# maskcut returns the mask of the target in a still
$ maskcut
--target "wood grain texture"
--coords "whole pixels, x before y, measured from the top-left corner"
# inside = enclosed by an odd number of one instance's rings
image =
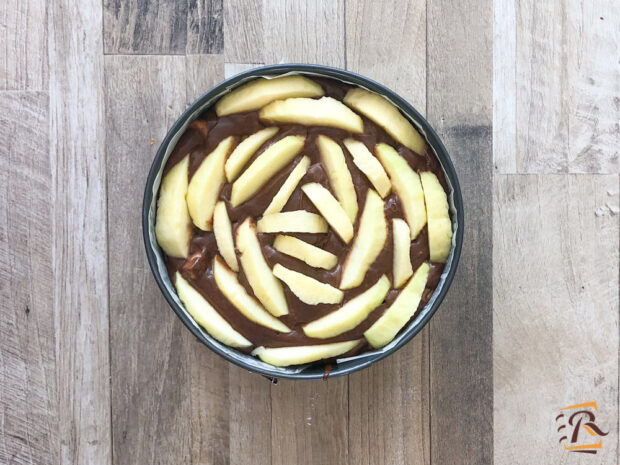
[[[618,202],[618,176],[568,175],[544,175],[514,176],[496,176],[495,188],[493,259],[494,263],[494,381],[495,397],[494,432],[496,465],[515,465],[537,463],[544,457],[547,463],[617,463],[618,393],[618,252],[619,243]],[[604,431],[612,431],[603,441],[603,447],[594,458],[563,452],[554,420],[561,407],[595,400],[598,404],[597,425]]]
[[[620,19],[618,2],[611,0],[598,0],[591,2],[581,2],[577,0],[569,0],[567,4],[568,12],[567,36],[568,72],[570,95],[570,112],[568,116],[569,140],[568,165],[570,173],[620,173],[620,66],[618,60],[620,53]]]
[[[585,3],[574,1],[553,0],[549,2],[526,1],[518,3],[516,27],[518,31],[517,37],[516,72],[517,167],[520,172],[530,173],[567,172],[616,173],[620,168],[618,145],[620,138],[620,107],[617,100],[620,90],[620,71],[617,60],[620,43],[620,18],[611,12],[617,9],[617,3],[612,0],[601,0]]]
[[[48,80],[47,33],[47,2],[43,0],[3,0],[0,5],[0,90],[47,90]]]
[[[263,4],[262,0],[227,0],[224,4],[224,57],[226,62],[253,63],[258,63],[263,62],[264,51],[263,30]]]
[[[52,170],[49,157],[48,122],[48,94],[41,92],[0,92],[0,148],[0,287],[0,464],[25,463],[41,465],[58,462],[58,429],[56,405],[56,381],[54,315],[54,288],[53,259],[49,244],[49,233],[52,229]]]
[[[231,421],[229,426],[230,454],[229,460],[231,465],[244,465],[250,463],[254,465],[270,465],[278,459],[272,457],[272,443],[278,439],[272,436],[273,431],[272,424],[279,419],[272,416],[271,385],[270,381],[258,375],[234,366],[229,366],[229,395],[230,403],[229,410]]]
[[[349,383],[349,446],[350,464],[430,464],[430,425],[428,368],[429,364],[428,328],[410,343],[383,361],[351,376]],[[426,2],[396,0],[377,8],[375,2],[346,2],[346,48],[347,68],[375,79],[398,92],[424,114],[426,109]]]
[[[152,276],[144,253],[134,253],[142,249],[141,214],[143,182],[160,141],[184,107],[186,96],[185,57],[159,57],[107,56],[105,62],[106,88],[105,98],[106,118],[106,144],[108,179],[108,225],[110,301],[110,347],[112,371],[112,412],[114,464],[189,462],[190,458],[191,437],[191,395],[189,348],[190,338],[186,329],[167,305]]]
[[[457,4],[443,0],[432,0],[427,4],[428,32],[427,114],[430,122],[439,133],[449,152],[458,173],[464,200],[465,218],[465,234],[459,269],[446,299],[431,321],[430,348],[431,463],[479,464],[492,462],[493,455],[492,312],[492,127],[492,30],[493,18],[491,1],[467,1]]]
[[[200,36],[201,28],[188,28],[188,2],[172,0],[154,0],[150,1],[134,0],[103,0],[104,27],[103,32],[105,53],[110,54],[184,54],[188,40],[188,32]],[[195,6],[192,17],[192,26],[196,21],[196,10],[199,6]],[[197,40],[193,39],[193,49],[198,48]]]
[[[185,60],[186,86],[186,104],[189,105],[204,93],[221,81],[224,77],[224,64],[222,55],[188,55]]]
[[[382,464],[430,464],[429,376],[428,340],[429,330],[424,330],[403,348],[386,359],[362,371],[350,376],[349,387],[349,447],[350,463],[367,465]]]
[[[224,48],[223,25],[223,0],[188,0],[187,27],[187,35],[186,54],[221,54]]]
[[[516,108],[516,57],[517,41],[516,12],[517,6],[515,0],[494,0],[493,68],[493,159],[495,172],[502,173],[517,173],[517,156],[516,133],[517,129]]]
[[[225,77],[228,78],[240,73],[248,70],[254,68],[259,67],[265,64],[235,63],[225,63],[224,67],[225,71]]]
[[[392,0],[382,3],[379,9],[374,1],[346,0],[346,65],[349,70],[361,73],[386,85],[406,99],[424,115],[426,107],[426,2],[421,0]]]
[[[284,380],[272,387],[272,435],[273,465],[304,464],[345,464],[350,463],[348,455],[348,426],[346,421],[348,414],[348,378],[336,378],[323,381],[299,382]]]
[[[311,0],[303,2],[292,0],[265,0],[263,4],[264,64],[299,62],[306,63],[317,63],[330,66],[345,67],[344,36],[344,0]],[[252,59],[244,62],[254,62]],[[241,63],[245,60],[236,60]]]
[[[52,157],[54,221],[51,234],[54,259],[54,313],[55,317],[60,457],[59,463],[111,463],[109,334],[107,246],[106,233],[106,169],[104,147],[103,76],[102,35],[92,31],[102,31],[101,3],[94,0],[75,2],[61,0],[49,3],[48,15],[50,82],[50,152]]]

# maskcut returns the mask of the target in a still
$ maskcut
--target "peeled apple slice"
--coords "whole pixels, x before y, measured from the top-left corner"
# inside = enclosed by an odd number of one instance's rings
[[[297,75],[295,76],[285,76],[271,79],[259,78],[232,91],[219,100],[216,106],[216,112],[218,116],[222,116],[235,113],[257,110],[273,101],[292,97],[321,97],[324,93],[322,87],[315,82],[302,76]]]
[[[296,233],[328,233],[328,226],[324,219],[319,215],[302,210],[295,211],[275,213],[263,216],[257,223],[257,231],[263,233],[275,233],[279,232]]]
[[[377,155],[390,177],[393,189],[399,198],[403,208],[406,220],[410,227],[411,239],[415,239],[426,224],[426,211],[422,186],[419,175],[413,170],[407,162],[394,148],[389,145],[384,143],[379,143],[375,149]]]
[[[344,262],[340,287],[342,289],[351,289],[361,284],[368,270],[380,253],[384,246],[387,238],[388,228],[384,213],[384,202],[374,190],[368,189],[365,205],[361,217],[358,231],[348,255]]]
[[[213,271],[216,284],[222,293],[246,318],[258,324],[283,333],[287,333],[291,331],[286,325],[266,311],[255,298],[248,294],[244,287],[238,281],[237,274],[230,270],[224,263],[220,257],[215,257],[213,264]]]
[[[235,138],[231,136],[221,141],[218,145],[201,163],[198,169],[194,174],[189,184],[187,194],[187,206],[192,220],[197,227],[208,232],[212,227],[212,217],[219,193],[220,189],[225,182],[224,169],[225,162],[235,143]]]
[[[273,269],[273,274],[287,285],[292,292],[303,302],[309,305],[328,304],[338,304],[343,300],[344,294],[342,291],[328,284],[319,281],[303,274],[287,268],[277,263]]]
[[[346,105],[331,97],[323,97],[319,99],[303,98],[291,98],[273,102],[261,109],[259,116],[261,120],[270,123],[289,123],[310,126],[325,126],[339,128],[354,133],[361,133],[365,130],[361,117],[349,109]]]
[[[404,327],[414,314],[418,307],[427,282],[430,267],[427,263],[423,263],[418,269],[405,287],[401,291],[396,299],[392,304],[385,312],[364,334],[369,343],[375,348],[383,347],[393,340],[397,333]]]
[[[287,136],[272,144],[262,153],[253,162],[233,184],[231,196],[231,203],[233,207],[240,205],[254,195],[269,179],[293,160],[303,147],[305,142],[305,136]]]
[[[450,220],[448,201],[447,196],[435,174],[431,172],[424,172],[420,174],[425,198],[428,220],[428,228],[430,257],[431,261],[443,263],[447,260],[452,244],[452,224]]]
[[[384,274],[372,287],[345,303],[341,308],[307,324],[303,328],[304,333],[310,337],[324,339],[336,336],[354,328],[360,324],[370,313],[382,303],[390,288],[390,281]]]
[[[344,242],[349,243],[353,237],[354,233],[353,225],[347,214],[338,201],[332,196],[330,192],[321,185],[317,183],[309,183],[302,186],[302,190],[325,219]]]
[[[320,248],[294,237],[285,235],[278,235],[274,241],[273,246],[275,250],[298,259],[315,268],[320,268],[328,270],[333,268],[337,264],[338,260],[337,256]]]
[[[380,126],[397,141],[410,149],[420,155],[424,154],[425,141],[419,133],[413,126],[400,112],[395,106],[382,96],[360,88],[354,88],[348,91],[343,101],[345,104],[358,111]]]
[[[185,198],[187,193],[188,183],[189,154],[169,171],[162,181],[157,208],[155,230],[157,242],[167,255],[176,258],[187,258],[189,251],[189,246],[192,230],[191,220]]]
[[[400,288],[412,276],[413,272],[410,256],[410,251],[411,243],[409,227],[405,221],[399,218],[395,218],[392,222],[393,248],[393,272],[394,288]]]
[[[287,304],[282,286],[273,274],[265,259],[257,236],[255,226],[249,218],[241,224],[237,230],[237,247],[241,254],[240,259],[245,275],[256,297],[271,314],[275,316],[281,316],[289,313]]]
[[[336,357],[349,351],[359,344],[360,340],[317,345],[275,348],[257,347],[252,353],[252,355],[258,356],[263,362],[282,367],[286,366],[304,364],[328,358]]]
[[[208,332],[213,338],[226,345],[237,348],[244,348],[249,347],[253,344],[239,333],[212,307],[210,303],[177,272],[175,276],[175,286],[179,297],[183,304],[194,320]]]
[[[249,136],[239,143],[237,147],[233,151],[225,163],[225,172],[228,182],[232,182],[236,179],[243,168],[249,160],[264,143],[275,135],[278,131],[278,127],[270,127],[261,130]]]

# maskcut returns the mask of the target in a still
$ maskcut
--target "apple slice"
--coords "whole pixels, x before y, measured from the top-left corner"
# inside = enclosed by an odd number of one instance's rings
[[[298,259],[315,268],[320,268],[328,270],[333,268],[337,264],[338,260],[337,256],[320,248],[310,244],[292,236],[279,235],[274,239],[273,247],[278,251]]]
[[[230,136],[220,142],[216,148],[202,161],[198,169],[194,174],[189,184],[187,192],[187,204],[190,215],[194,224],[199,228],[206,231],[211,230],[213,213],[220,189],[225,182],[224,169],[224,165],[227,157],[230,153],[235,143],[235,138]]]
[[[326,315],[303,326],[303,330],[306,335],[313,338],[325,339],[336,336],[352,329],[359,325],[370,313],[382,303],[390,288],[390,281],[384,274],[373,286],[347,302],[340,308]]]
[[[216,114],[220,116],[236,113],[256,110],[273,101],[293,97],[319,97],[324,95],[322,87],[313,81],[302,76],[296,75],[292,76],[285,76],[271,79],[259,78],[232,91],[220,99],[216,105]]]
[[[239,282],[236,274],[228,268],[220,257],[216,256],[213,262],[213,270],[214,278],[219,289],[226,298],[248,319],[258,324],[282,333],[287,333],[291,331],[286,325],[266,311],[255,298],[251,296]]]
[[[233,184],[231,196],[231,203],[234,208],[244,202],[252,196],[275,174],[295,158],[304,146],[305,140],[305,136],[288,136],[281,139],[270,146],[260,155],[253,162]]]
[[[337,304],[341,302],[344,296],[342,291],[328,284],[319,281],[303,274],[287,268],[277,263],[273,269],[273,274],[287,285],[293,293],[303,302],[309,305],[326,304]]]
[[[337,143],[328,137],[320,134],[317,138],[317,144],[321,155],[321,159],[336,197],[349,217],[351,224],[355,222],[358,210],[357,197],[352,178],[346,163],[342,149]]]
[[[345,104],[358,111],[380,126],[391,136],[397,141],[420,155],[424,154],[425,140],[413,126],[400,112],[395,106],[382,96],[360,88],[354,88],[349,90],[343,100]]]
[[[359,344],[361,340],[348,341],[318,345],[272,348],[268,348],[261,346],[256,348],[251,354],[257,356],[264,362],[272,365],[281,367],[304,364],[328,358],[336,357],[345,353],[351,350]]]
[[[354,234],[353,224],[340,204],[331,194],[328,190],[318,183],[309,183],[302,186],[302,190],[334,230],[345,243],[349,243]]]
[[[380,348],[392,341],[398,332],[404,327],[414,314],[417,309],[426,285],[429,271],[429,267],[428,263],[423,263],[387,310],[364,334],[369,343],[375,348]]]
[[[353,245],[344,263],[343,268],[340,287],[342,289],[351,289],[361,284],[368,270],[383,248],[387,238],[388,228],[384,213],[384,202],[374,190],[369,189],[367,193],[364,209],[361,216],[357,235],[354,240]]]
[[[351,138],[348,138],[343,141],[347,149],[352,155],[354,164],[360,169],[369,180],[382,198],[384,198],[391,192],[391,183],[383,167],[377,158],[369,151],[364,143]]]
[[[181,160],[166,175],[161,184],[157,208],[155,231],[157,242],[168,256],[178,258],[187,258],[192,230],[192,225],[185,199],[188,187],[189,154]]]
[[[241,254],[240,259],[245,275],[255,295],[258,299],[269,312],[275,316],[287,315],[289,312],[283,289],[280,283],[274,276],[263,255],[261,246],[256,235],[256,228],[249,217],[238,227],[236,245]]]
[[[275,213],[264,216],[257,222],[257,231],[263,233],[275,233],[279,232],[296,233],[328,233],[328,226],[324,219],[319,215],[302,210],[295,211]]]
[[[289,123],[310,126],[325,126],[339,128],[354,133],[362,133],[364,129],[362,118],[336,99],[329,97],[323,97],[319,99],[305,98],[289,98],[285,100],[278,100],[271,103],[262,108],[259,114],[260,120],[271,123]]]
[[[175,286],[179,297],[188,312],[197,323],[201,326],[215,339],[228,346],[239,348],[246,348],[252,346],[252,343],[234,329],[211,305],[206,299],[177,272],[175,276]]]
[[[452,224],[450,218],[447,196],[444,190],[435,174],[431,172],[422,172],[420,175],[424,193],[428,218],[428,231],[429,239],[430,261],[443,263],[447,260],[452,244]]]
[[[213,228],[217,246],[221,256],[223,257],[229,267],[236,272],[239,270],[234,245],[232,231],[232,226],[227,211],[225,203],[223,201],[219,201],[215,207],[213,221]]]
[[[304,156],[291,172],[270,203],[264,212],[263,215],[280,212],[287,202],[300,181],[306,173],[310,164],[310,159],[306,156]]]
[[[393,188],[400,200],[404,211],[405,217],[409,225],[412,240],[416,238],[425,225],[427,220],[424,199],[424,195],[419,175],[414,171],[403,157],[397,153],[393,147],[384,143],[379,143],[375,149],[379,159],[383,165],[390,177]]]
[[[409,227],[405,221],[399,218],[395,218],[392,222],[393,246],[393,282],[394,288],[400,288],[412,276],[413,272],[410,256],[410,248],[411,244],[410,231]]]
[[[248,161],[263,144],[277,133],[279,129],[276,127],[268,127],[257,132],[249,136],[239,143],[225,163],[225,172],[227,180],[230,184],[234,181]]]

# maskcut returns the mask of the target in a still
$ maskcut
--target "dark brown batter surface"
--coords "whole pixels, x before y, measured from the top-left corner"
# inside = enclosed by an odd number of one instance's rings
[[[320,344],[358,339],[363,339],[363,334],[384,312],[398,295],[399,290],[391,289],[383,303],[371,313],[359,326],[336,337],[325,339],[308,338],[303,331],[302,326],[339,308],[349,300],[370,287],[384,274],[392,281],[393,239],[390,225],[385,247],[368,271],[362,284],[357,288],[344,291],[344,301],[340,304],[308,305],[297,298],[284,283],[283,287],[290,313],[279,318],[293,331],[287,334],[282,334],[253,322],[241,314],[218,289],[213,276],[212,261],[218,250],[213,232],[206,232],[194,227],[188,260],[165,257],[169,275],[173,281],[176,270],[180,272],[234,328],[256,346],[277,347]],[[274,137],[263,145],[245,165],[244,170],[270,145],[286,136],[300,134],[306,136],[305,146],[295,160],[270,179],[250,200],[234,208],[230,205],[231,183],[225,183],[218,197],[226,203],[234,234],[238,226],[248,217],[258,220],[289,174],[304,155],[310,158],[312,164],[281,211],[304,210],[315,213],[319,212],[301,191],[301,186],[309,182],[318,182],[333,193],[326,173],[321,163],[316,138],[321,134],[328,136],[341,146],[356,189],[359,211],[354,227],[357,231],[367,192],[372,185],[363,173],[357,168],[343,143],[344,139],[351,137],[364,143],[373,154],[376,143],[384,142],[396,148],[416,172],[431,171],[436,174],[445,191],[449,192],[441,166],[428,146],[423,154],[417,154],[397,142],[375,123],[360,115],[363,119],[365,132],[361,134],[354,134],[336,128],[298,125],[278,125],[280,129]],[[193,123],[179,140],[164,169],[164,173],[190,153],[190,180],[202,161],[226,137],[235,136],[240,140],[272,124],[260,122],[257,111],[217,117],[213,110],[208,110]],[[301,239],[338,256],[338,263],[331,271],[312,267],[304,262],[279,252],[271,246],[277,234],[258,234],[267,263],[272,267],[277,263],[338,288],[343,264],[353,241],[347,246],[331,228],[327,234],[306,234],[282,233]],[[429,259],[428,235],[426,226],[411,244],[410,253],[413,270]],[[426,305],[439,281],[444,264],[431,262],[427,286],[417,311]],[[314,78],[324,89],[326,95],[341,100],[351,86],[325,78]],[[398,197],[393,193],[384,199],[386,220],[405,218]],[[250,295],[254,294],[240,266],[238,279]],[[364,342],[346,355],[352,355],[370,349]]]

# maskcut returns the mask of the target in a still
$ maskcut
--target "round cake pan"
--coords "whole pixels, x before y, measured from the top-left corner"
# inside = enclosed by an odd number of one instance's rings
[[[390,89],[366,77],[344,70],[320,65],[298,64],[281,64],[252,69],[227,79],[206,92],[187,108],[167,133],[158,150],[147,178],[144,196],[142,216],[143,234],[148,260],[156,281],[170,306],[188,329],[206,346],[229,361],[252,372],[259,373],[273,380],[280,378],[299,379],[316,379],[346,375],[365,368],[391,354],[411,340],[428,322],[440,305],[449,288],[455,274],[460,255],[463,238],[464,215],[462,197],[455,169],[446,149],[435,131],[413,106]],[[384,96],[400,109],[425,138],[440,162],[450,189],[448,197],[453,228],[453,246],[439,283],[431,299],[408,326],[389,344],[381,349],[331,363],[331,370],[326,370],[324,364],[319,363],[298,367],[280,368],[269,365],[253,357],[226,346],[215,340],[193,320],[180,301],[167,273],[162,252],[156,242],[154,229],[157,198],[163,168],[177,141],[191,123],[226,93],[248,81],[258,77],[270,78],[287,74],[299,74],[311,77],[327,77],[364,88]]]

